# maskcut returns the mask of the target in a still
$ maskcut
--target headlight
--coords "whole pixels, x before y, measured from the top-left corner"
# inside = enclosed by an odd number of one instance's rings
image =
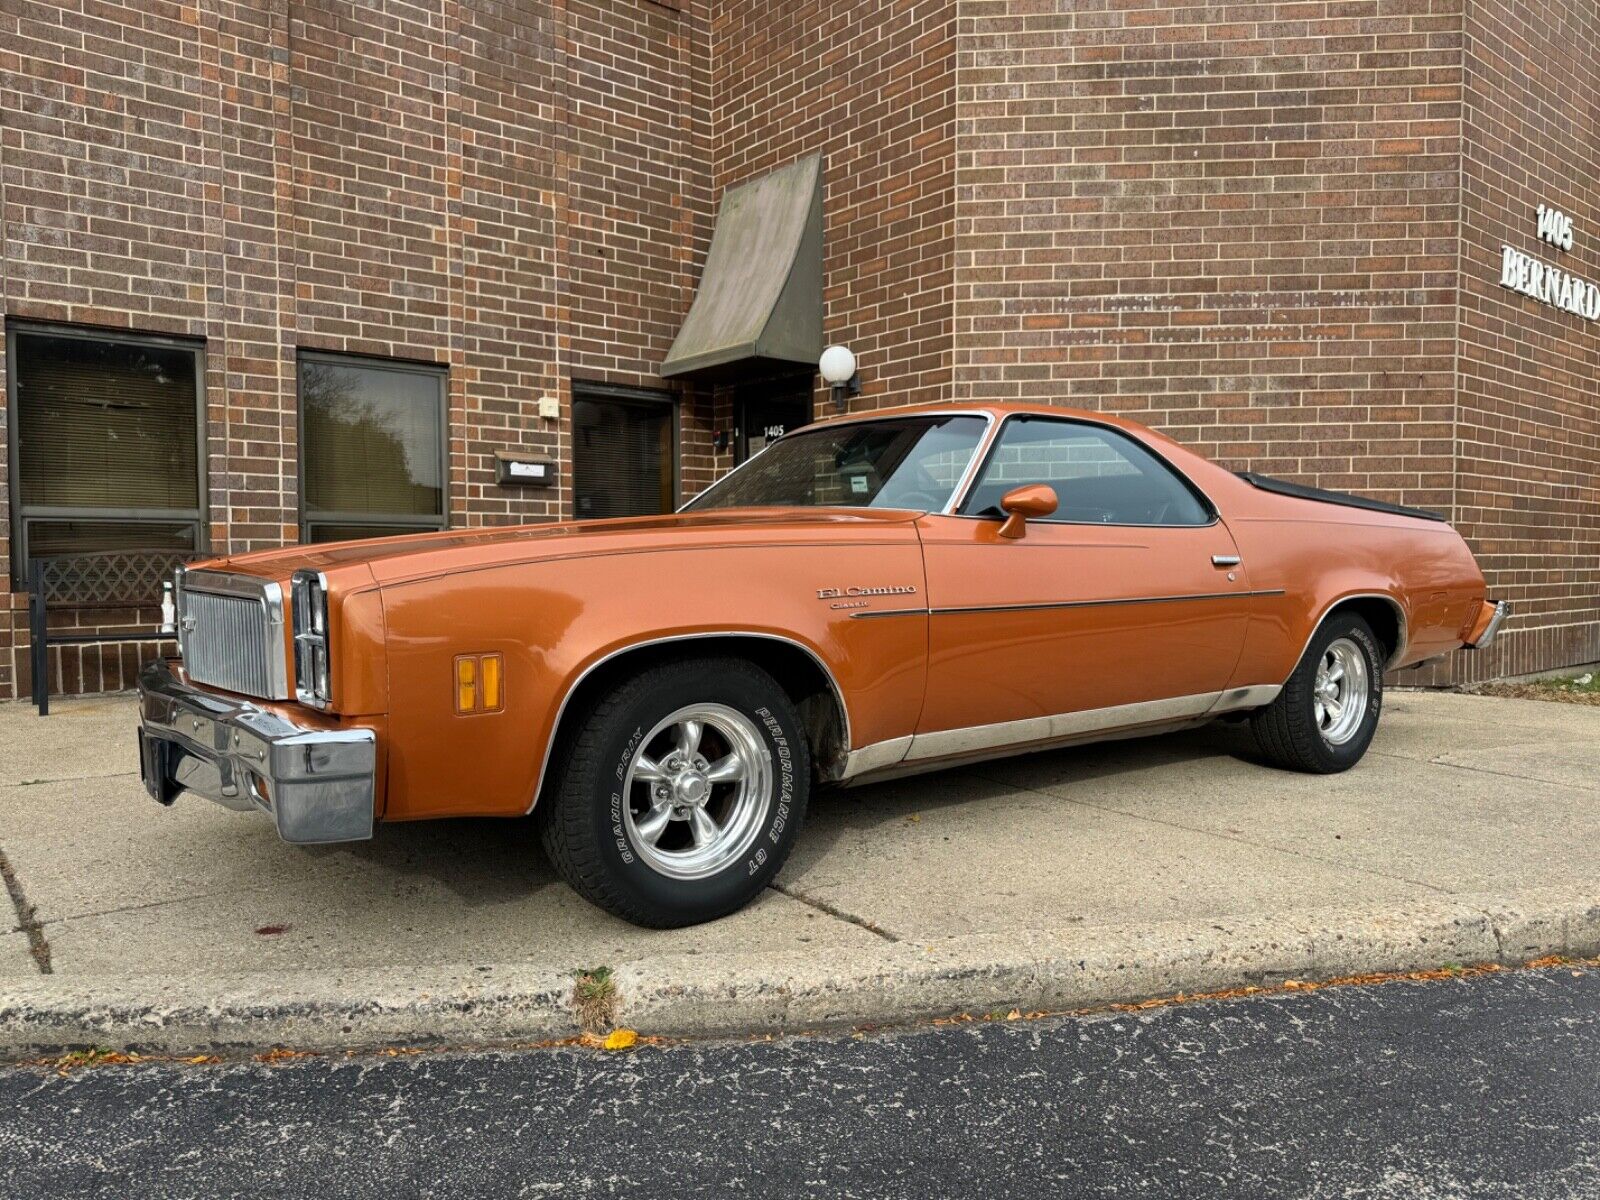
[[[295,573],[292,582],[294,621],[294,645],[296,676],[296,697],[300,702],[319,708],[326,708],[331,701],[331,692],[326,578],[319,572],[304,570]]]

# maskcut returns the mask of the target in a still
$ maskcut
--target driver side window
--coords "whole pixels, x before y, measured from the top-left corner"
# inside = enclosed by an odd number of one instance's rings
[[[1028,484],[1046,484],[1054,489],[1060,502],[1056,514],[1045,519],[1052,522],[1127,525],[1204,526],[1214,518],[1207,505],[1173,469],[1135,440],[1106,427],[1042,417],[1014,417],[1008,420],[971,496],[962,510],[965,515],[1000,516],[1000,499],[1012,489]]]

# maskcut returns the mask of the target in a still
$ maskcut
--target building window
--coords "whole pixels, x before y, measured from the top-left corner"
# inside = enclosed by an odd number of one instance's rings
[[[7,330],[8,386],[12,435],[14,574],[17,584],[25,584],[29,557],[148,548],[195,552],[204,548],[202,417],[204,376],[200,346],[175,340],[11,325]]]
[[[299,360],[302,481],[302,536],[307,543],[350,540],[445,528],[445,372],[442,368],[306,353]]]
[[[580,519],[648,515],[674,511],[676,495],[675,405],[669,393],[575,384],[573,402],[573,483],[575,516]]]

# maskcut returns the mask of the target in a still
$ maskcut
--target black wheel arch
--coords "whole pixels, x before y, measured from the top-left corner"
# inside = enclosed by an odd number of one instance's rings
[[[1336,600],[1324,609],[1296,660],[1296,666],[1325,624],[1339,614],[1354,613],[1366,622],[1386,656],[1384,670],[1392,670],[1399,666],[1408,645],[1408,621],[1405,609],[1397,598],[1386,592],[1372,592],[1347,595]]]
[[[532,807],[537,806],[552,783],[550,769],[562,742],[581,728],[588,709],[623,680],[661,664],[701,658],[740,658],[762,669],[783,689],[800,714],[817,777],[825,781],[839,778],[850,748],[849,717],[841,687],[816,651],[795,640],[764,632],[729,631],[725,632],[666,635],[643,640],[610,653],[585,668],[568,688],[558,707],[556,721],[546,748]]]

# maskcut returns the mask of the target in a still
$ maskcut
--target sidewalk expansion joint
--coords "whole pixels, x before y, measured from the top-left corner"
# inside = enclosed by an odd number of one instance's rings
[[[14,869],[4,851],[0,849],[0,875],[10,896],[18,917],[18,928],[27,936],[30,952],[41,973],[49,975],[53,972],[50,947],[38,918],[35,907],[29,902]]]
[[[774,891],[836,919],[849,923],[875,935],[892,944],[897,944],[901,941],[900,937],[883,929],[873,922],[846,911],[824,901],[809,897],[788,886],[774,882],[767,885]]]

